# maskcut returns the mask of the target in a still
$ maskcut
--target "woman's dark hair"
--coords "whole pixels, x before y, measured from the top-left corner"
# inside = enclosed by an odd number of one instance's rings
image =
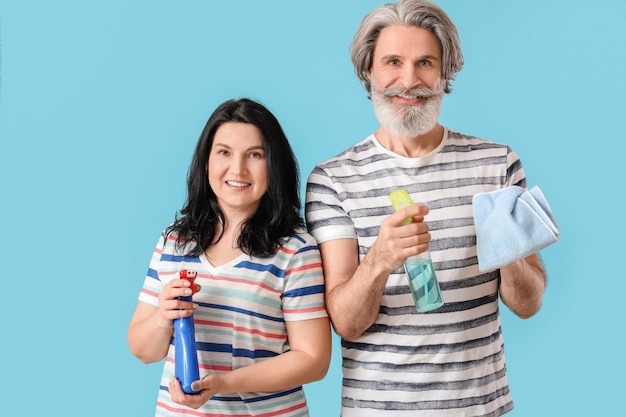
[[[216,196],[208,181],[207,164],[216,132],[221,125],[228,122],[248,123],[257,127],[261,133],[263,145],[266,156],[268,189],[261,199],[258,209],[252,217],[245,222],[238,240],[238,247],[245,253],[252,256],[266,257],[274,253],[297,228],[303,228],[304,222],[300,213],[301,205],[299,195],[299,172],[296,158],[279,122],[273,114],[261,104],[246,98],[225,101],[211,115],[204,128],[198,141],[187,177],[187,199],[184,206],[176,218],[174,223],[167,228],[166,237],[174,231],[177,236],[177,248],[187,256],[198,256],[213,242],[219,241],[222,235],[215,237],[218,223],[224,224],[224,216],[218,205]]]

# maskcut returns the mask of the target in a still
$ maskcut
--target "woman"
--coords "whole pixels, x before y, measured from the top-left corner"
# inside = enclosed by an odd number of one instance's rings
[[[128,341],[131,352],[146,364],[166,358],[157,403],[157,416],[208,415],[235,415],[308,416],[308,410],[301,385],[322,379],[328,370],[331,351],[330,326],[324,304],[323,276],[318,248],[312,237],[304,231],[300,208],[298,170],[293,152],[277,119],[262,105],[248,99],[228,100],[218,107],[209,119],[198,141],[189,172],[187,200],[175,222],[165,229],[155,249],[138,303],[128,330]],[[194,314],[201,379],[191,386],[198,394],[185,394],[174,374],[173,320]],[[189,268],[197,272],[193,302],[181,301],[179,297],[192,293],[185,281],[178,278],[178,271]]]

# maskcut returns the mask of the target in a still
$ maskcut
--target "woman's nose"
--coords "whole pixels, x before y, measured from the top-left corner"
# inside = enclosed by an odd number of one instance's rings
[[[236,175],[243,175],[246,171],[246,162],[245,158],[241,157],[236,157],[238,158],[233,158],[230,168],[231,173],[235,174]]]

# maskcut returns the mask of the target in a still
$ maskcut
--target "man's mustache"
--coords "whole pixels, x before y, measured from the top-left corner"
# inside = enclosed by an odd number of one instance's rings
[[[407,89],[403,87],[395,85],[396,86],[392,85],[381,90],[379,90],[382,94],[389,97],[394,96],[399,96],[415,98],[427,98],[443,93],[443,88],[433,89],[425,87],[418,87],[411,89]]]

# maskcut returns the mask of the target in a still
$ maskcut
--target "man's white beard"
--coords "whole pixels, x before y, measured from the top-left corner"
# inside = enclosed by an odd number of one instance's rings
[[[409,89],[398,86],[391,86],[379,91],[374,76],[371,80],[371,97],[375,114],[381,126],[395,136],[407,138],[414,138],[430,131],[436,126],[440,112],[443,95],[443,88],[439,87],[435,90],[425,87]],[[393,95],[409,98],[422,97],[426,99],[426,103],[415,105],[397,105],[392,102]]]

